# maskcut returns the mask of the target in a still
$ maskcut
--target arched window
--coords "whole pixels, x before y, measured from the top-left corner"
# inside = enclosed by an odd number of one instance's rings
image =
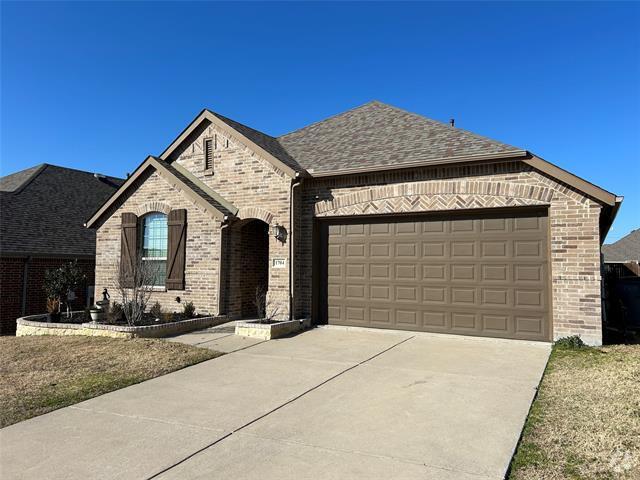
[[[167,218],[165,214],[157,212],[153,212],[141,217],[140,253],[142,258],[143,266],[150,269],[153,274],[153,286],[165,286],[166,274],[167,252],[168,237]]]

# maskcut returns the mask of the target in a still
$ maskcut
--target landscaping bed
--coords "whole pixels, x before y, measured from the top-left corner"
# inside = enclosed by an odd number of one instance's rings
[[[509,478],[513,480],[565,479],[640,479],[640,345],[617,345],[596,348],[584,347],[580,348],[554,347],[536,399],[532,406],[522,437],[512,464]]]
[[[222,355],[221,353],[177,343],[151,339],[123,339],[96,337],[62,337],[39,336],[35,337],[0,337],[0,428],[66,406]]]
[[[249,320],[235,322],[235,334],[242,336],[262,339],[267,340],[278,338],[295,333],[310,327],[310,319],[306,319],[282,321],[263,319]]]
[[[61,322],[47,322],[47,314],[26,316],[16,320],[17,325],[16,336],[29,336],[52,335],[60,336],[73,335],[98,336],[108,336],[116,338],[155,338],[171,336],[222,324],[228,321],[225,316],[200,316],[167,322],[156,322],[151,324],[130,326],[122,322],[107,324],[91,322],[79,323],[65,323],[63,318]],[[180,318],[176,316],[171,318]]]

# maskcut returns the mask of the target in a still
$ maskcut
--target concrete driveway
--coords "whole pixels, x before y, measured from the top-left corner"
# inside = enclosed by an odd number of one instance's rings
[[[228,355],[62,409],[0,430],[0,477],[10,479],[160,478],[165,479],[338,479],[371,478],[498,479],[504,476],[551,349],[547,344],[393,332],[320,328],[290,338],[248,345]],[[210,339],[186,336],[181,340],[202,344],[224,344],[221,336]]]

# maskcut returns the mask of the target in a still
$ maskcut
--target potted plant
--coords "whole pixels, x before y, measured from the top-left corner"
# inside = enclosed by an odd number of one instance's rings
[[[101,323],[104,319],[105,315],[105,313],[101,308],[97,306],[94,306],[89,309],[89,313],[91,318],[93,322],[97,323]]]

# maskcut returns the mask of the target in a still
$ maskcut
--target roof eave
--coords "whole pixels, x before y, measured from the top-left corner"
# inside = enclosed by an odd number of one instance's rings
[[[318,172],[308,171],[311,178],[317,178],[338,176],[360,174],[382,172],[400,170],[421,167],[425,167],[441,165],[489,160],[502,160],[515,159],[520,160],[530,155],[528,151],[524,150],[513,150],[506,152],[500,152],[485,154],[444,157],[427,161],[421,160],[399,164],[346,169],[332,171]]]
[[[523,160],[523,162],[536,169],[576,189],[601,203],[611,206],[616,205],[616,199],[623,197],[618,197],[614,194],[605,190],[598,186],[559,167],[531,153],[530,158]]]
[[[226,214],[213,206],[199,195],[190,187],[166,168],[159,160],[152,156],[148,156],[138,167],[134,172],[110,198],[98,209],[84,225],[87,228],[93,228],[98,221],[117,200],[148,168],[152,167],[162,175],[165,179],[169,180],[193,201],[211,213],[217,220],[223,220]]]

